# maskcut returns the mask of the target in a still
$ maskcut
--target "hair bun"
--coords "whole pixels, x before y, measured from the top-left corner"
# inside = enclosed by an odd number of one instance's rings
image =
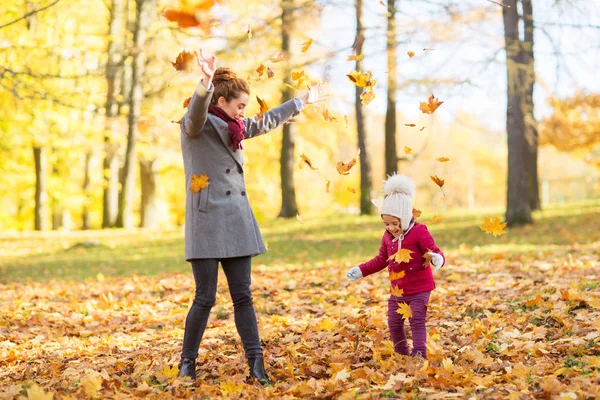
[[[226,82],[237,78],[237,75],[229,68],[224,67],[220,67],[218,68],[217,68],[213,76],[213,82],[217,83],[222,82]]]
[[[410,177],[403,175],[394,174],[388,178],[385,182],[384,187],[384,193],[387,197],[392,194],[404,194],[412,198],[414,197],[416,189],[415,185]]]

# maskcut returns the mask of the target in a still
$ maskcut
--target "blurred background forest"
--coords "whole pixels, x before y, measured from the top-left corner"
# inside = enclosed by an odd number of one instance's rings
[[[418,186],[415,207],[431,214],[443,214],[447,209],[505,207],[508,225],[530,223],[532,211],[545,205],[600,196],[600,3],[576,0],[481,0],[457,1],[441,0],[385,1],[285,0],[225,1],[196,0],[4,0],[0,10],[0,231],[61,230],[143,227],[153,229],[179,226],[184,222],[185,186],[177,122],[185,112],[184,101],[191,96],[199,78],[199,71],[177,71],[172,64],[183,50],[194,51],[201,47],[216,54],[220,66],[229,66],[252,84],[250,117],[259,112],[257,95],[272,108],[312,83],[323,82],[332,94],[329,103],[310,107],[293,122],[270,134],[244,143],[249,197],[258,220],[337,213],[366,214],[374,212],[370,199],[381,196],[381,181],[394,170],[413,176]],[[444,103],[433,113],[425,114],[418,106],[432,95]],[[358,164],[345,176],[336,171],[337,161],[349,162],[361,149]],[[359,88],[347,77],[354,71],[373,74],[370,83]],[[192,19],[191,25],[164,18],[168,8]],[[433,174],[445,180],[444,193],[430,178]],[[302,165],[301,154],[309,158],[316,171]],[[302,71],[303,78],[291,79]]]

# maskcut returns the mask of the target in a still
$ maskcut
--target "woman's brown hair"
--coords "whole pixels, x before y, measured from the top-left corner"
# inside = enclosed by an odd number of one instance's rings
[[[248,83],[244,79],[238,78],[236,74],[231,69],[223,67],[219,67],[215,72],[212,81],[214,85],[214,92],[210,104],[215,105],[220,97],[224,97],[227,103],[233,99],[236,98],[243,92],[249,95],[250,93],[250,88]]]

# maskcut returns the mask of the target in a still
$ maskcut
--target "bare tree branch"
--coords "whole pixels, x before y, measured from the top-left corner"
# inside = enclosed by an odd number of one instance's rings
[[[60,0],[55,0],[54,2],[48,5],[43,7],[36,10],[34,10],[25,14],[21,17],[6,24],[0,26],[0,29],[4,28],[20,21],[29,17],[30,16],[45,10],[57,4]]]

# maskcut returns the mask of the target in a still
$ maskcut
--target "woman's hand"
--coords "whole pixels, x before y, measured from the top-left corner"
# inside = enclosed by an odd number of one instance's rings
[[[199,48],[199,53],[197,54],[197,58],[198,64],[205,76],[201,79],[204,86],[207,90],[210,88],[211,84],[216,68],[217,60],[215,55],[209,53],[206,57],[204,54],[202,48]]]
[[[306,105],[324,101],[328,99],[328,94],[326,90],[325,90],[319,85],[309,87],[307,92],[302,96],[298,98]]]

